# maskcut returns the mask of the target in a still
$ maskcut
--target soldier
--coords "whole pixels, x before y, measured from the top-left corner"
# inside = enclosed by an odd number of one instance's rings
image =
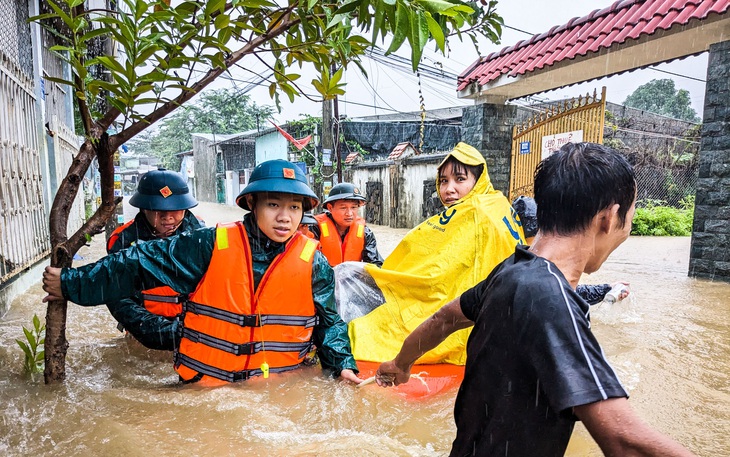
[[[366,203],[366,199],[362,195],[357,187],[350,183],[339,183],[333,187],[323,205],[325,212],[315,216],[318,225],[312,227],[315,237],[320,240],[323,252],[333,267],[345,261],[360,261],[382,266],[383,260],[378,252],[374,233],[367,226],[365,221],[358,213],[359,208]]]

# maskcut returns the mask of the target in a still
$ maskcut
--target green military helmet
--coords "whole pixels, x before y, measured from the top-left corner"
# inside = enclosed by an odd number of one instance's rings
[[[317,225],[318,223],[313,214],[311,211],[308,211],[303,214],[302,220],[299,224],[312,225]]]
[[[303,211],[308,211],[317,206],[319,200],[315,193],[309,188],[305,174],[294,164],[288,161],[278,159],[264,162],[256,166],[251,174],[248,184],[236,198],[237,205],[246,210],[251,210],[245,197],[245,195],[265,192],[286,193],[304,196]]]
[[[323,203],[325,207],[328,203],[332,203],[339,200],[351,200],[358,201],[361,207],[368,201],[354,184],[344,182],[335,185],[331,189],[328,196]]]
[[[198,202],[192,196],[185,180],[180,173],[161,168],[144,173],[139,181],[136,192],[131,198],[129,204],[140,209],[156,211],[175,211],[188,209],[197,206]]]

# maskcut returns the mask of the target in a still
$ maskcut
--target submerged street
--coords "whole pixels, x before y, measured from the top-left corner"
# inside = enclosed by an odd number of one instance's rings
[[[10,311],[0,320],[0,400],[4,405],[0,428],[0,453],[10,456],[43,455],[220,455],[244,454],[255,456],[440,456],[448,454],[455,431],[452,414],[456,389],[423,401],[408,401],[395,392],[372,385],[361,389],[322,376],[319,368],[308,368],[289,374],[213,389],[179,385],[171,363],[171,353],[148,350],[116,331],[116,323],[104,306],[85,308],[69,303],[67,333],[69,344],[66,382],[59,386],[44,386],[41,374],[31,381],[23,372],[23,354],[14,339],[23,339],[21,326],[30,326],[33,314],[45,316],[40,281],[12,304]],[[632,297],[616,305],[593,307],[593,328],[607,356],[631,396],[630,403],[649,424],[676,439],[701,456],[730,455],[727,433],[730,427],[730,284],[687,278],[690,238],[632,237],[613,254],[597,274],[583,278],[586,283],[630,281]],[[209,225],[241,218],[242,209],[203,203],[192,210]],[[579,423],[566,455],[576,457],[602,454]],[[408,230],[373,226],[381,253],[385,257]],[[105,254],[102,237],[95,238],[90,247],[81,249],[82,264]]]

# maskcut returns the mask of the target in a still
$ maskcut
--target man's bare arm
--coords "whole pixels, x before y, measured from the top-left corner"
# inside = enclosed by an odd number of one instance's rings
[[[465,317],[461,309],[460,298],[456,298],[445,305],[415,329],[405,340],[398,355],[391,361],[382,363],[377,371],[376,378],[377,383],[382,386],[398,385],[409,381],[411,367],[419,357],[437,346],[450,335],[455,332],[473,325],[473,322]]]
[[[675,441],[646,425],[633,410],[626,398],[613,398],[606,400],[580,406],[574,408],[574,412],[584,424],[605,455],[609,457],[617,456],[691,457],[695,455]]]

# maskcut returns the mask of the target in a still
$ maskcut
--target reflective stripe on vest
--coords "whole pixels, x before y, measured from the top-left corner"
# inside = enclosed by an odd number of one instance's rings
[[[249,242],[242,222],[220,226],[216,229],[216,241],[210,264],[202,280],[185,305],[183,316],[183,333],[178,353],[175,358],[175,367],[182,380],[189,382],[208,377],[229,382],[246,379],[262,373],[262,364],[267,363],[271,373],[291,370],[299,366],[311,346],[312,331],[316,322],[314,302],[312,296],[312,266],[317,243],[297,233],[287,243],[284,251],[271,262],[254,293],[252,263]]]
[[[175,317],[181,314],[182,310],[182,304],[186,296],[178,293],[168,286],[162,286],[151,289],[145,290],[141,293],[145,308],[152,313],[167,317]]]
[[[206,377],[206,376],[224,381],[229,383],[233,382],[244,381],[255,376],[261,376],[264,372],[260,369],[243,370],[236,372],[229,372],[203,363],[179,353],[177,359],[181,365],[189,367],[197,373],[193,378],[187,380],[183,379],[183,383],[192,382],[196,382]],[[268,371],[271,373],[281,373],[298,369],[300,364],[290,366],[270,368]]]
[[[365,242],[364,238],[365,220],[357,216],[350,226],[344,240],[341,239],[335,223],[327,214],[323,213],[315,216],[320,228],[320,241],[323,253],[332,267],[346,261],[361,261]]]

